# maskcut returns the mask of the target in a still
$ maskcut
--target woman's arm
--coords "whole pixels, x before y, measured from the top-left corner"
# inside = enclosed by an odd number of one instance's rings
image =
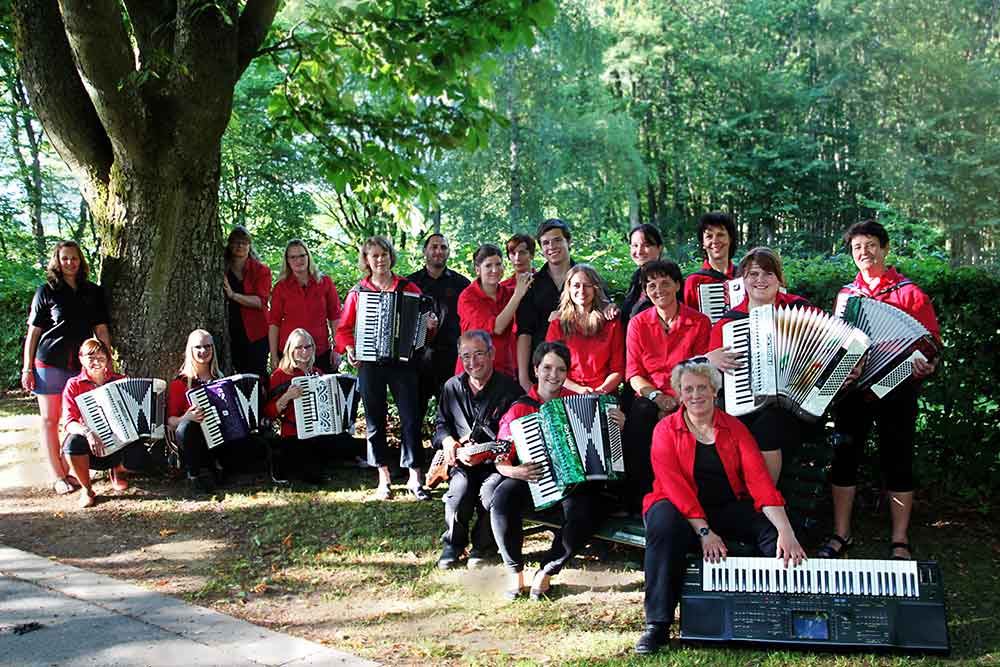
[[[783,506],[764,506],[762,511],[768,520],[774,525],[778,532],[778,536],[776,552],[776,557],[783,559],[786,566],[791,559],[797,566],[807,557],[805,551],[799,543]]]
[[[25,341],[23,352],[23,361],[21,375],[21,387],[27,391],[33,391],[35,387],[33,368],[35,355],[39,339],[43,330],[33,325],[29,325]]]
[[[97,324],[94,329],[96,337],[106,344],[109,350],[113,350],[111,341],[109,328],[107,324]]]
[[[607,376],[607,378],[594,390],[598,393],[612,393],[621,383],[623,374],[620,372],[613,372]]]
[[[262,309],[262,300],[259,296],[250,294],[242,294],[235,292],[228,288],[228,283],[226,283],[226,294],[228,298],[237,304],[243,307],[259,310]]]
[[[493,329],[493,333],[498,334],[504,333],[511,325],[514,321],[517,309],[527,292],[533,281],[534,277],[532,273],[517,274],[515,290],[510,300],[497,316]]]

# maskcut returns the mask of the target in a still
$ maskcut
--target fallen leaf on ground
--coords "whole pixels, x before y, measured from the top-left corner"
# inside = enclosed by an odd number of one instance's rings
[[[158,534],[162,537],[168,537],[173,535],[177,533],[177,530],[173,529],[161,529]]]

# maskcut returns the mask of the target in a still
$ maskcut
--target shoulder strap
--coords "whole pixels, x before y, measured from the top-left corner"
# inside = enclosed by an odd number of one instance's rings
[[[749,317],[748,313],[736,310],[729,310],[724,312],[719,321],[726,320],[738,320],[745,319]]]
[[[713,268],[707,268],[709,269],[702,268],[692,274],[693,275],[699,275],[713,278],[719,280],[725,281],[729,279],[727,275],[718,271]]]
[[[511,405],[521,404],[530,406],[538,409],[541,407],[542,403],[539,401],[526,394],[518,398],[513,401]]]

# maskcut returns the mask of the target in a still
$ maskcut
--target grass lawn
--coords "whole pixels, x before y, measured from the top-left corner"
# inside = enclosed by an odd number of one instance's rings
[[[642,575],[635,567],[642,555],[622,547],[607,554],[585,553],[558,577],[559,590],[552,602],[503,602],[504,573],[499,565],[476,571],[439,571],[435,567],[443,521],[440,487],[431,503],[370,501],[374,471],[340,468],[323,488],[276,488],[247,476],[210,500],[191,495],[182,483],[142,477],[124,494],[112,495],[103,481],[96,488],[109,499],[90,510],[78,511],[75,496],[57,498],[43,488],[1,490],[0,542],[184,598],[268,627],[308,638],[391,665],[802,665],[872,666],[905,665],[1000,665],[1000,526],[997,519],[953,506],[919,505],[912,536],[920,557],[941,561],[948,595],[952,658],[933,658],[677,647],[655,658],[639,658],[630,651],[642,624]],[[859,516],[857,557],[884,557],[887,519],[864,512]],[[31,403],[0,402],[0,431]],[[547,535],[530,538],[525,551],[537,559],[546,545]],[[13,446],[5,437],[0,448]]]

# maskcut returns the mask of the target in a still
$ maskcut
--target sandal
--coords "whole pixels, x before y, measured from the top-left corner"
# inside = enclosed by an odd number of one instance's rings
[[[72,493],[77,490],[78,486],[74,486],[67,476],[58,480],[53,483],[53,491],[58,495],[67,495]]]
[[[895,560],[908,561],[913,560],[913,554],[915,550],[911,544],[903,542],[891,542],[889,549],[889,554],[888,558],[891,560]],[[895,554],[896,549],[902,549],[908,552],[909,556],[900,556]]]
[[[816,558],[835,559],[842,558],[849,550],[853,546],[854,542],[853,537],[843,538],[835,533],[830,535],[822,546],[817,549]],[[838,545],[835,549],[832,543]]]
[[[119,476],[123,474],[113,469],[110,472],[110,482],[113,489],[117,491],[123,491],[128,489],[129,485],[126,478]]]
[[[387,485],[379,485],[376,490],[374,496],[375,500],[387,501],[393,499],[393,492],[391,487]]]

